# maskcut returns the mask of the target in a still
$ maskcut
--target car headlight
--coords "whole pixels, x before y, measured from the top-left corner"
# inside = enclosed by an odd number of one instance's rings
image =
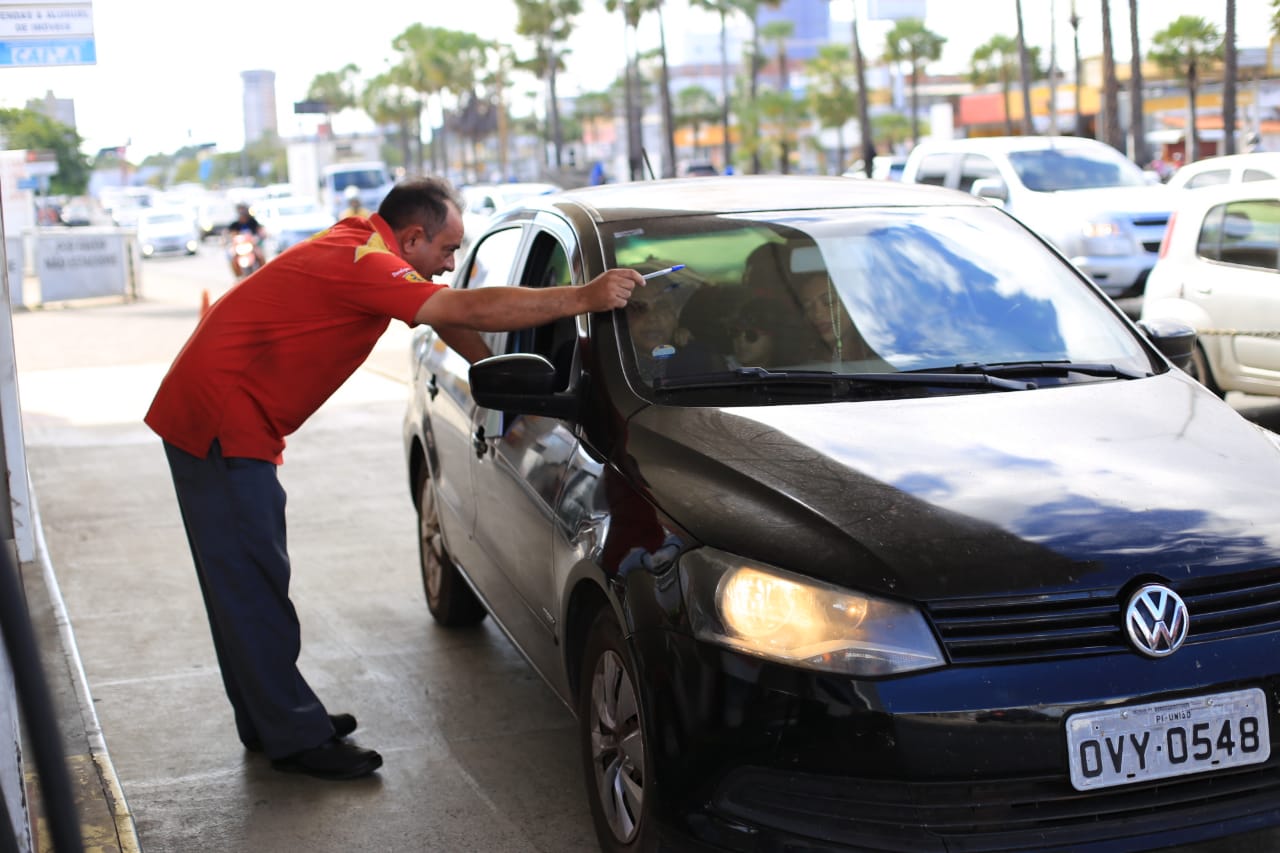
[[[1088,256],[1122,256],[1134,254],[1138,249],[1132,236],[1122,224],[1113,220],[1102,219],[1085,223],[1082,228],[1082,254]]]
[[[699,639],[789,665],[855,676],[882,676],[944,665],[943,655],[921,612],[914,606],[830,585],[750,561],[709,547],[686,552],[679,561],[694,634]]]

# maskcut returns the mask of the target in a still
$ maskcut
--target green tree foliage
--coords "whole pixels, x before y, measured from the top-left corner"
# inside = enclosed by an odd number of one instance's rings
[[[556,76],[563,68],[564,45],[573,31],[573,19],[582,12],[581,0],[515,0],[518,13],[516,32],[533,40],[535,44],[535,56],[532,67],[536,74],[545,81],[547,89],[548,121],[556,168],[560,168],[565,137],[560,120]]]
[[[1196,96],[1200,69],[1220,61],[1223,54],[1223,36],[1216,26],[1201,17],[1183,15],[1154,36],[1149,58],[1159,66],[1173,71],[1185,80],[1188,93],[1188,121],[1187,125],[1188,163],[1199,159],[1199,144],[1197,128]]]
[[[920,136],[918,97],[920,76],[929,62],[937,61],[940,57],[946,38],[926,28],[922,20],[915,18],[905,18],[897,21],[886,37],[885,60],[896,63],[907,62],[910,68],[911,113],[912,143],[918,143]]]
[[[693,159],[701,159],[702,153],[698,146],[698,140],[701,128],[716,121],[720,115],[719,105],[713,93],[704,87],[693,85],[680,90],[676,95],[676,126],[690,128],[693,140]]]
[[[55,152],[59,171],[50,178],[49,193],[59,195],[82,195],[87,189],[90,171],[88,160],[80,151],[81,139],[73,129],[38,112],[24,109],[0,109],[0,133],[7,138],[6,146],[11,149],[23,149]]]
[[[849,83],[856,78],[855,65],[850,45],[827,44],[820,47],[817,56],[806,64],[810,77],[810,85],[807,93],[811,110],[821,127],[836,130],[838,143],[834,160],[830,165],[831,172],[838,174],[842,171],[846,157],[845,153],[844,126],[858,116],[858,93]]]
[[[359,103],[357,92],[359,69],[356,65],[349,63],[336,71],[324,72],[314,77],[306,93],[307,100],[318,101],[326,106],[326,120],[331,122],[333,116],[347,109],[356,107]]]

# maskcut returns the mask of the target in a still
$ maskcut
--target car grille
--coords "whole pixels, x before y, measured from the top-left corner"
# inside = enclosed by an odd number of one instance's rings
[[[1168,214],[1152,214],[1143,216],[1135,216],[1131,218],[1132,228],[1147,253],[1158,253],[1169,218]]]
[[[1122,627],[1123,592],[1112,588],[1048,594],[930,601],[926,607],[952,663],[993,663],[1030,661],[1128,650]],[[1187,643],[1280,630],[1280,567],[1265,571],[1208,578],[1197,578],[1169,584],[1186,602],[1191,618]]]
[[[1091,840],[1164,833],[1176,827],[1273,812],[1280,792],[1280,758],[1234,773],[1220,773],[1136,786],[1077,793],[1062,777],[1038,777],[986,782],[940,782],[918,783],[824,776],[745,767],[728,774],[713,796],[715,809],[735,818],[809,838],[842,844],[858,843],[858,849],[905,851],[1041,850],[1062,845],[1074,848]]]

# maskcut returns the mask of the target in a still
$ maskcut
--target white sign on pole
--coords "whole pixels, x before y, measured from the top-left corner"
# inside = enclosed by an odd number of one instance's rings
[[[0,0],[0,66],[19,66],[23,67],[96,64],[96,48],[93,32],[92,3],[83,0]]]

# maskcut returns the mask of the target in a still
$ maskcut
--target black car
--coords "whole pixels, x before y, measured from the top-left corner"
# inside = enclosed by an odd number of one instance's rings
[[[1144,850],[1280,824],[1280,759],[1272,754],[1280,668],[1280,439],[1243,418],[1181,371],[1195,340],[1188,327],[1136,325],[1053,249],[997,206],[946,189],[844,179],[742,176],[603,186],[532,199],[494,219],[460,266],[453,286],[575,287],[613,265],[658,273],[626,308],[488,338],[495,357],[470,366],[426,329],[417,331],[405,436],[410,480],[420,519],[422,570],[430,612],[444,626],[470,625],[490,614],[577,718],[592,814],[602,849],[768,851]]]

